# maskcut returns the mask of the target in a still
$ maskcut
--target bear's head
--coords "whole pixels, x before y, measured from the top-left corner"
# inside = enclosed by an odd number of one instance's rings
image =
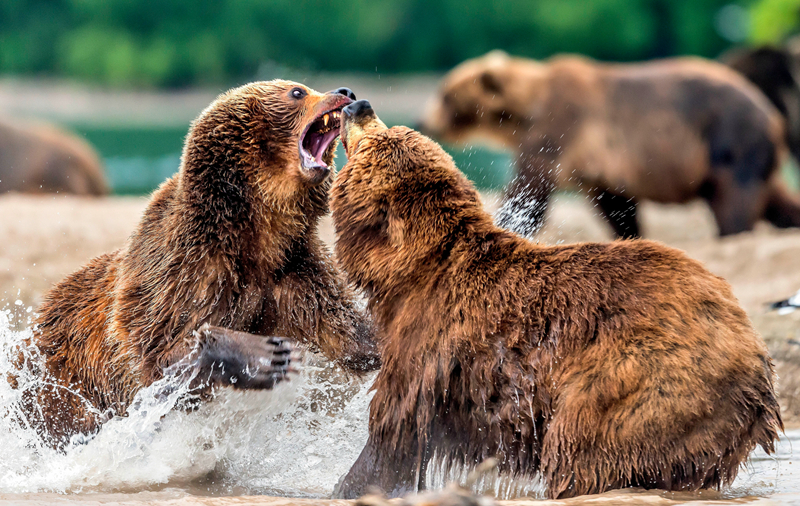
[[[265,82],[255,82],[231,90],[221,95],[201,113],[190,129],[183,153],[183,164],[187,173],[205,186],[220,191],[226,187],[241,188],[245,182],[261,190],[262,198],[269,201],[272,207],[299,201],[309,194],[317,195],[318,206],[326,207],[326,198],[339,130],[341,109],[352,102],[355,96],[348,88],[341,88],[323,94],[298,83],[280,80]]]
[[[342,110],[342,141],[349,160],[336,176],[331,192],[331,205],[337,238],[336,250],[339,261],[357,285],[371,293],[393,284],[401,277],[417,275],[442,263],[460,233],[473,227],[493,226],[483,209],[479,194],[469,180],[458,170],[450,156],[435,142],[416,131],[400,126],[389,128],[377,117],[369,102],[360,99]]]
[[[511,57],[500,51],[492,51],[484,56],[463,62],[444,77],[437,93],[430,101],[420,124],[420,130],[433,137],[446,142],[466,142],[478,138],[488,140],[510,149],[519,148],[518,134],[526,133],[532,113],[532,99],[543,92],[541,84],[545,69],[542,64],[529,60]]]

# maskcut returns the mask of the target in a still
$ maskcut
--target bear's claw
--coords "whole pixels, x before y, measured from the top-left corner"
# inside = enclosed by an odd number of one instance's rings
[[[196,373],[195,380],[210,386],[231,386],[238,389],[271,389],[276,384],[286,379],[290,372],[297,372],[291,366],[292,360],[297,360],[292,355],[293,348],[286,340],[276,337],[266,337],[204,324],[199,330],[200,343],[199,354],[195,363]]]

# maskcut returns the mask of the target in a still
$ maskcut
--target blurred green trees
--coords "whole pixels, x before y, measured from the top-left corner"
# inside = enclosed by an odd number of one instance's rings
[[[751,8],[751,26],[750,39],[757,44],[778,44],[788,36],[797,31],[800,26],[800,0],[757,0]]]
[[[715,29],[715,17],[730,0],[317,0],[1,0],[0,5],[0,73],[66,76],[112,85],[131,86],[177,86],[208,83],[226,84],[255,77],[271,77],[269,72],[288,67],[306,70],[390,72],[445,70],[463,60],[499,47],[515,54],[539,58],[560,52],[576,52],[607,60],[635,60],[679,54],[695,54],[713,57],[730,45]],[[797,0],[764,0],[760,3],[791,3]]]

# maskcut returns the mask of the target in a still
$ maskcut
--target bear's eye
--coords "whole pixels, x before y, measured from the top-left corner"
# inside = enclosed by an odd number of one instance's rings
[[[291,89],[291,96],[296,99],[301,99],[307,95],[307,92],[303,89],[298,87]]]

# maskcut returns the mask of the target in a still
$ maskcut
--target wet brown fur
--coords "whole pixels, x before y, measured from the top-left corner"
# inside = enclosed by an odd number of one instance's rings
[[[751,229],[762,217],[781,227],[800,226],[800,198],[786,191],[776,172],[787,153],[782,116],[753,84],[723,64],[698,58],[684,58],[633,64],[606,64],[579,57],[560,56],[541,63],[496,52],[463,63],[446,76],[423,121],[423,131],[446,141],[467,141],[475,137],[494,140],[516,153],[517,178],[506,191],[511,203],[498,222],[511,223],[515,211],[527,218],[514,229],[530,234],[541,225],[551,193],[556,189],[575,189],[588,194],[620,237],[640,236],[636,215],[637,202],[643,199],[666,203],[684,203],[700,196],[708,201],[716,218],[721,236]]]
[[[122,249],[99,257],[55,286],[46,296],[39,313],[35,342],[46,359],[45,368],[57,386],[40,390],[38,400],[44,415],[36,422],[61,445],[73,434],[96,431],[105,412],[124,413],[137,391],[162,377],[163,370],[186,356],[196,343],[192,333],[204,323],[257,334],[289,337],[306,344],[347,368],[358,371],[378,367],[371,325],[317,234],[318,219],[328,210],[329,177],[320,184],[310,185],[301,170],[297,144],[301,130],[319,114],[344,98],[336,93],[321,94],[289,81],[251,83],[223,94],[194,121],[186,140],[179,173],[164,183],[154,194],[137,229]],[[289,92],[296,86],[309,92],[303,100],[294,100]],[[323,157],[331,165],[335,147],[331,147]]]
[[[770,356],[725,281],[679,251],[646,239],[543,247],[494,225],[475,189],[436,143],[405,126],[343,134],[350,158],[334,181],[331,204],[337,239],[336,255],[351,280],[366,291],[379,332],[383,366],[374,383],[367,446],[337,489],[337,495],[354,499],[374,484],[395,497],[425,486],[425,471],[432,457],[454,465],[475,465],[496,454],[505,473],[543,476],[549,498],[561,498],[633,486],[674,490],[718,488],[731,482],[756,444],[771,453],[782,426]]]
[[[13,122],[7,120],[0,122],[0,192],[16,191],[30,193],[62,193],[99,196],[109,194],[109,189],[102,164],[95,150],[85,141],[73,135],[47,124]]]

